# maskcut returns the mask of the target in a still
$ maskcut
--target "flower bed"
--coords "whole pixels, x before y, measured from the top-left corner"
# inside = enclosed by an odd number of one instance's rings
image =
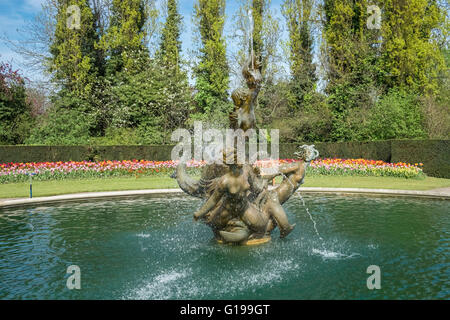
[[[421,163],[412,165],[407,163],[399,162],[401,163],[389,163],[379,160],[353,159],[321,159],[312,162],[308,175],[327,175],[350,176],[383,176],[407,178],[417,178],[424,177],[423,170],[420,168],[424,165]]]
[[[172,161],[166,161],[160,162],[139,160],[132,160],[130,161],[110,161],[92,162],[88,161],[78,162],[52,162],[30,163],[10,163],[0,164],[0,183],[6,183],[23,182],[28,181],[30,173],[34,173],[33,179],[41,181],[46,180],[76,179],[93,178],[102,178],[128,176],[157,175],[170,175],[178,164]],[[405,163],[397,163],[393,164],[380,161],[360,159],[320,159],[312,162],[308,170],[308,175],[370,176],[386,176],[408,178],[416,178],[424,175],[421,168],[422,164],[417,164],[413,165]],[[187,164],[190,170],[198,174],[200,169],[205,163],[192,161]],[[294,159],[284,159],[279,161],[281,165],[294,162]],[[264,162],[257,165],[264,166]]]

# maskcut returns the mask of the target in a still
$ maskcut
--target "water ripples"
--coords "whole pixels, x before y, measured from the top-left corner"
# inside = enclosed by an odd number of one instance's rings
[[[148,198],[144,197],[60,204],[33,208],[0,209],[0,299],[263,299],[450,299],[450,219],[448,215],[448,202],[436,200],[342,196],[306,195],[305,201],[322,239],[318,237],[313,224],[299,197],[294,197],[284,205],[290,222],[297,223],[297,227],[286,239],[280,240],[278,231],[273,232],[273,242],[254,247],[242,247],[219,245],[212,240],[212,231],[206,226],[192,221],[192,214],[202,203],[198,200],[186,197]],[[74,264],[80,266],[82,274],[82,290],[69,290],[65,287],[67,267]],[[369,291],[366,286],[368,265],[379,265],[382,272],[382,290]]]

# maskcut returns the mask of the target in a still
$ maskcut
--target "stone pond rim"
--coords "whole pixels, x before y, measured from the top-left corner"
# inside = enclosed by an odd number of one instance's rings
[[[89,199],[92,200],[108,198],[116,198],[131,197],[148,196],[157,197],[170,195],[175,196],[179,196],[184,194],[181,189],[151,189],[147,190],[114,191],[108,192],[95,192],[71,194],[45,197],[12,199],[0,200],[0,208],[4,208],[25,206],[54,203],[69,201],[77,201]],[[300,193],[313,193],[336,194],[349,195],[380,196],[408,197],[421,198],[450,200],[450,188],[424,191],[408,190],[374,189],[352,188],[331,188],[309,187],[302,187]]]

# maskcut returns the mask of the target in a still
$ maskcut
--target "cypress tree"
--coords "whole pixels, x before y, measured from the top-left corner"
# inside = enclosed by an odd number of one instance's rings
[[[369,16],[367,9],[370,3],[366,0],[355,1],[351,0],[325,0],[323,5],[325,19],[323,31],[324,44],[323,48],[326,62],[326,77],[327,83],[325,89],[333,120],[330,138],[337,141],[363,139],[361,135],[365,129],[369,115],[379,96],[380,92],[379,78],[380,74],[379,64],[380,48],[379,44],[380,30],[367,28],[367,23]]]
[[[267,1],[265,0],[252,0],[252,5],[251,7],[254,26],[253,24],[253,36],[252,34],[253,42],[253,47],[256,58],[262,61],[265,60],[263,56],[264,49],[263,32],[263,16],[265,8]]]
[[[180,40],[180,27],[182,22],[182,18],[178,11],[178,0],[167,0],[167,11],[168,15],[161,34],[160,50],[159,53],[165,64],[169,69],[179,70],[180,64],[181,41]]]
[[[226,45],[223,36],[223,31],[225,19],[225,0],[198,0],[194,7],[195,16],[201,40],[201,44],[199,62],[194,72],[196,77],[196,88],[198,92],[195,98],[200,112],[209,114],[214,108],[218,104],[226,102],[228,93],[229,83],[229,69],[226,57]]]
[[[383,0],[382,45],[382,67],[385,76],[383,82],[387,88],[400,87],[406,87],[417,90],[422,93],[429,94],[437,93],[438,85],[438,74],[445,69],[445,61],[436,38],[436,30],[443,29],[445,18],[445,9],[441,9],[436,0],[409,0],[405,1]]]
[[[261,71],[264,80],[267,80],[266,72],[269,67],[273,72],[275,67],[274,58],[276,56],[277,46],[279,39],[279,27],[278,22],[274,17],[270,9],[271,0],[243,0],[238,11],[234,16],[235,36],[239,42],[240,50],[237,52],[239,68],[244,64],[250,54],[252,47],[256,57],[261,63]],[[251,12],[253,24],[252,26],[248,26],[249,16],[249,11]],[[252,41],[251,46],[248,37],[250,28],[253,30],[252,35]]]
[[[51,57],[49,63],[49,70],[53,76],[53,81],[61,87],[64,91],[80,95],[89,94],[92,88],[92,84],[95,79],[97,72],[97,68],[101,63],[98,59],[98,55],[95,48],[95,44],[98,38],[94,25],[94,19],[92,11],[87,0],[58,0],[58,7],[54,38],[53,42],[50,48]],[[77,13],[67,11],[70,5],[76,5],[80,10],[80,19],[79,27],[74,24],[72,28],[69,28],[67,21],[70,16]]]
[[[289,33],[289,49],[290,54],[289,59],[292,79],[291,84],[291,90],[293,97],[293,107],[298,108],[304,101],[304,96],[315,89],[317,78],[315,71],[316,67],[313,61],[313,41],[311,31],[310,22],[313,0],[286,0],[283,4],[283,13],[287,21]]]
[[[147,63],[148,55],[148,50],[145,45],[146,32],[144,27],[146,19],[145,1],[141,0],[113,0],[112,4],[110,24],[106,33],[101,40],[100,45],[106,52],[108,58],[106,66],[106,73],[113,76],[121,71],[132,72],[138,72],[144,69]]]

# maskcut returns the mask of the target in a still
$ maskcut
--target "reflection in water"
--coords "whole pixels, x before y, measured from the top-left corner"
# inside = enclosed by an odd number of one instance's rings
[[[194,223],[190,214],[201,205],[200,201],[187,197],[141,198],[83,202],[33,208],[0,209],[0,298],[5,299],[280,299],[450,299],[449,277],[450,263],[450,247],[448,205],[447,201],[398,198],[377,198],[353,196],[337,196],[311,195],[304,198],[323,240],[319,239],[299,197],[294,197],[284,205],[289,218],[297,227],[289,238],[279,240],[275,234],[271,243],[253,247],[222,246],[212,241],[212,233],[207,226]],[[71,265],[80,265],[82,290],[70,290],[66,289],[66,268]],[[366,286],[368,265],[380,265],[382,276],[382,289],[370,291]]]

